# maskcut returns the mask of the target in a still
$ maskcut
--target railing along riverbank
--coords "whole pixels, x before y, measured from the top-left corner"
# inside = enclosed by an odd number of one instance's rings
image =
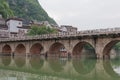
[[[13,41],[26,40],[30,40],[43,39],[47,39],[62,38],[77,37],[82,36],[80,37],[85,36],[99,35],[97,36],[102,35],[106,34],[104,35],[112,34],[116,34],[120,33],[120,28],[109,28],[105,29],[102,29],[88,30],[73,32],[64,32],[53,34],[47,34],[32,36],[25,36],[21,37],[7,38],[0,39],[0,42]]]

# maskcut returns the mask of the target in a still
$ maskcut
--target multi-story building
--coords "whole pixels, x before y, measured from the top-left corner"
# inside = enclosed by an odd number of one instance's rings
[[[38,27],[44,26],[52,28],[51,24],[47,21],[38,21],[34,20],[30,22],[31,26],[34,25],[40,26]]]
[[[27,33],[28,29],[28,28],[25,27],[27,26],[23,26],[23,20],[19,18],[10,18],[6,20],[6,25],[7,23],[9,33],[9,37],[21,37],[25,35]]]
[[[40,21],[32,20],[34,21],[29,20],[25,20],[18,18],[10,18],[6,20],[2,18],[1,14],[0,17],[0,38],[3,38],[12,37],[10,38],[14,37],[12,38],[17,37],[21,37],[21,38],[27,34],[28,30],[30,30],[32,25],[36,25],[40,27],[43,26],[44,26],[56,29],[57,31],[61,33],[62,32],[77,32],[77,28],[72,26],[67,25],[63,25],[60,27],[57,25],[50,24],[48,21]]]
[[[77,32],[77,28],[72,26],[66,25],[62,25],[60,28],[61,32]]]

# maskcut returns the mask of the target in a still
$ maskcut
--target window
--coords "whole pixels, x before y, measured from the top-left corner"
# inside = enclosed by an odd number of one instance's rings
[[[21,22],[19,22],[19,25],[21,25]]]

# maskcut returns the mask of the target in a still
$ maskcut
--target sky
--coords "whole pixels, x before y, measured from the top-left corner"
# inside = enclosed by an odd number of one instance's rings
[[[58,24],[59,25],[71,25],[78,28],[80,30],[98,29],[105,28],[109,28],[120,27],[120,0],[39,0],[39,1],[41,5],[51,18],[52,17]]]

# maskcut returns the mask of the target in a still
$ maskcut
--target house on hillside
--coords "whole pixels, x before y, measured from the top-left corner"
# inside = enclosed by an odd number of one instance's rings
[[[52,28],[51,24],[47,21],[38,21],[34,20],[30,22],[31,26],[34,25],[40,26],[38,27],[44,26]]]
[[[14,37],[12,38],[17,37],[21,37],[25,36],[26,32],[27,34],[28,29],[29,29],[27,25],[24,25],[23,27],[23,19],[17,18],[10,18],[6,20],[6,25],[8,26],[9,36],[10,37]]]
[[[77,32],[77,28],[72,26],[66,25],[62,25],[60,28],[60,32]]]
[[[72,26],[66,25],[62,25],[61,27],[57,26],[59,25],[51,24],[47,21],[41,21],[31,20],[33,21],[29,20],[25,20],[20,18],[13,17],[13,18],[6,19],[8,20],[3,19],[1,15],[0,16],[0,38],[8,38],[8,37],[12,38],[16,37],[23,38],[23,35],[24,37],[27,33],[29,29],[30,31],[31,27],[31,26],[35,25],[40,26],[38,27],[44,26],[56,29],[59,33],[68,32],[77,32],[77,28]]]

